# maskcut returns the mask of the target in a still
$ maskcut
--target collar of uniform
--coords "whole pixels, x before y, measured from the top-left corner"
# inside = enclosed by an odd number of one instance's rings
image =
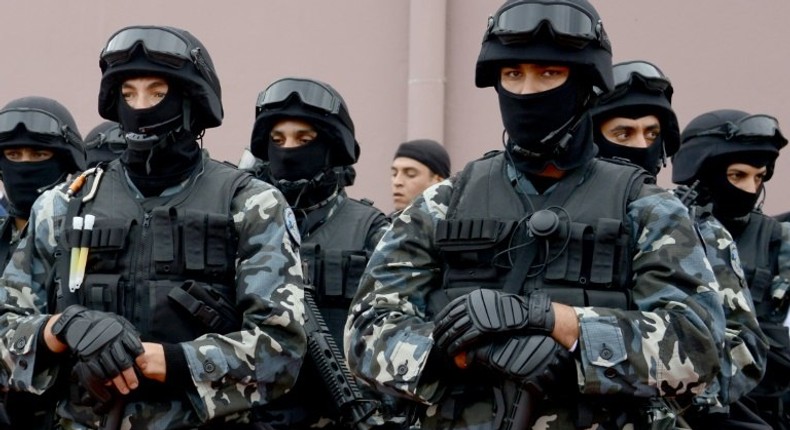
[[[192,185],[203,173],[205,168],[205,163],[207,155],[204,153],[200,164],[188,178],[174,185],[164,189],[158,197],[168,197],[178,193]],[[142,200],[146,198],[142,194],[133,182],[129,176],[126,168],[122,166],[122,169],[128,185],[133,192],[137,200]]]
[[[293,209],[300,224],[300,233],[303,239],[309,237],[309,235],[322,225],[326,223],[337,211],[337,210],[348,196],[343,189],[340,189],[323,204],[319,207],[310,211],[306,211],[299,209]]]

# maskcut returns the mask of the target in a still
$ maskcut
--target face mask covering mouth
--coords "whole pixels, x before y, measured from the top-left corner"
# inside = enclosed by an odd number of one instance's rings
[[[4,157],[0,157],[0,167],[6,192],[9,202],[8,212],[15,217],[25,219],[29,218],[32,205],[42,192],[58,184],[64,180],[66,175],[58,159],[54,158],[37,162],[13,162]]]
[[[162,136],[181,127],[184,108],[184,96],[172,86],[163,99],[155,105],[148,108],[138,109],[133,108],[123,98],[123,94],[119,95],[120,99],[118,106],[119,119],[123,129],[127,134],[140,137],[127,140],[130,145],[138,145],[138,140],[148,142],[153,136],[161,137],[154,140],[159,141]],[[146,149],[142,147],[138,149]]]
[[[727,178],[725,170],[712,178],[710,186],[708,187],[711,199],[713,203],[713,213],[717,218],[724,219],[732,219],[744,217],[754,209],[761,192],[763,185],[759,187],[756,193],[747,192],[733,185]]]
[[[641,167],[650,173],[654,176],[660,171],[663,154],[663,144],[660,136],[649,146],[645,148],[630,147],[613,143],[601,136],[600,138],[595,140],[599,149],[598,156],[602,158],[619,159]]]
[[[303,146],[288,148],[284,148],[275,144],[270,142],[268,149],[268,153],[272,175],[275,179],[288,181],[309,180],[325,170],[328,166],[329,145],[317,138]]]
[[[515,154],[532,154],[536,157],[551,155],[555,150],[558,143],[575,118],[577,110],[578,84],[571,77],[559,87],[550,90],[532,94],[513,94],[497,84],[497,90],[503,123],[508,135],[508,145],[515,148]]]
[[[567,81],[556,88],[538,93],[521,95],[509,92],[497,84],[496,88],[499,98],[500,109],[507,138],[504,144],[510,159],[516,169],[526,174],[541,175],[553,166],[556,170],[567,171],[579,167],[595,156],[595,147],[592,142],[592,120],[586,108],[588,98],[582,94],[581,90],[584,86],[570,74]]]

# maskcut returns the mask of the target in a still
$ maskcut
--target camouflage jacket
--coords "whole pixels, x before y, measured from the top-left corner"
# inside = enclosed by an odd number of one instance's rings
[[[725,333],[726,346],[722,358],[722,369],[718,379],[718,400],[724,404],[732,403],[753,389],[763,377],[766,368],[767,340],[759,327],[752,298],[742,270],[735,242],[731,235],[721,223],[707,211],[699,207],[693,207],[692,212],[695,219],[695,226],[698,230],[720,288],[719,293],[723,303],[727,326]]]
[[[638,310],[591,307],[574,309],[579,319],[580,335],[578,342],[576,390],[571,387],[565,396],[550,399],[532,414],[536,419],[535,429],[574,429],[579,404],[610,400],[607,414],[596,413],[589,425],[593,428],[622,428],[633,421],[633,400],[677,396],[691,397],[702,393],[719,372],[719,356],[724,337],[724,318],[716,280],[697,238],[686,209],[675,197],[653,185],[645,185],[639,197],[628,204],[626,222],[632,225],[634,250],[632,269],[635,276],[632,291]],[[437,360],[429,360],[434,343],[432,315],[426,314],[429,293],[442,286],[442,263],[433,241],[437,222],[445,217],[453,191],[453,180],[447,180],[428,189],[394,220],[372,257],[351,308],[345,334],[345,349],[351,369],[379,389],[427,404],[422,420],[424,428],[461,429],[491,429],[495,412],[492,384],[485,380],[467,381],[456,373],[433,367]],[[529,194],[536,194],[534,187],[524,179],[522,188]]]
[[[268,184],[253,179],[236,189],[230,209],[239,238],[236,256],[236,296],[244,330],[223,335],[209,334],[181,344],[191,374],[192,386],[184,387],[186,402],[172,400],[127,402],[124,409],[124,428],[138,429],[195,427],[210,420],[244,420],[253,406],[264,405],[290,389],[300,368],[306,348],[306,341],[303,329],[304,315],[302,274],[298,249],[299,238],[292,213],[281,194]],[[64,185],[43,194],[35,203],[30,221],[32,227],[5,270],[0,291],[0,349],[0,384],[5,387],[37,393],[52,389],[60,372],[69,372],[67,354],[56,356],[49,352],[37,351],[44,344],[39,338],[42,327],[50,316],[46,299],[54,286],[47,275],[53,271],[56,228],[65,214],[68,200]],[[100,419],[87,408],[65,407],[69,400],[65,393],[58,407],[62,427],[67,428],[97,427]],[[202,169],[198,169],[193,177],[164,191],[162,196],[175,194],[189,186]],[[81,416],[66,416],[67,410],[78,410]],[[70,384],[68,377],[56,381]]]

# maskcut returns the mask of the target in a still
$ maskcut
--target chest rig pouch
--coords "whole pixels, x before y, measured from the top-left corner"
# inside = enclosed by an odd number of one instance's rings
[[[316,290],[316,303],[333,337],[342,343],[343,330],[348,314],[348,310],[368,261],[370,254],[367,244],[368,235],[376,219],[384,216],[370,204],[346,198],[329,218],[318,228],[302,239],[300,254],[307,267],[307,274]]]
[[[772,290],[774,277],[779,273],[778,257],[781,244],[781,224],[774,219],[757,212],[753,212],[744,230],[736,237],[736,243],[746,279],[755,304],[756,314],[761,321],[769,321],[783,324],[787,308],[785,295],[777,296]]]
[[[143,341],[176,342],[194,339],[205,333],[227,333],[241,329],[241,317],[236,310],[235,277],[235,262],[238,239],[230,212],[230,201],[236,190],[248,178],[243,174],[210,160],[204,164],[205,170],[190,187],[173,196],[150,198],[138,202],[132,195],[119,164],[112,164],[96,188],[94,198],[84,203],[78,195],[72,198],[59,242],[62,255],[57,264],[61,281],[59,308],[78,302],[89,308],[117,313],[129,319],[140,332]],[[71,274],[67,263],[77,243],[87,243],[88,255],[84,280],[74,293],[62,287]],[[95,215],[95,225],[90,233],[75,231],[68,221],[72,216]],[[204,196],[224,196],[216,200]]]
[[[636,196],[644,179],[644,173],[636,168],[595,160],[564,178],[549,196],[530,196],[529,202],[517,193],[507,177],[505,158],[500,153],[469,164],[457,179],[446,219],[438,222],[435,232],[435,242],[440,251],[445,269],[443,291],[432,294],[429,307],[436,312],[452,299],[478,288],[500,289],[517,294],[534,289],[544,289],[553,300],[573,306],[601,306],[628,309],[633,308],[630,292],[632,250],[629,227],[624,223],[627,203]]]
[[[303,238],[300,250],[303,259],[307,261],[310,272],[310,278],[316,288],[317,302],[320,306],[339,306],[346,310],[357,289],[361,277],[367,264],[370,252],[367,248],[368,235],[377,217],[384,216],[370,204],[346,197],[332,215],[319,227]]]

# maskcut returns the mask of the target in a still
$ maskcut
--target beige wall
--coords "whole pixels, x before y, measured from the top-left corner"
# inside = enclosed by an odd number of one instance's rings
[[[501,147],[501,124],[493,91],[473,87],[474,65],[487,16],[499,6],[501,0],[261,0],[257,1],[147,0],[88,0],[78,1],[10,0],[3,2],[0,17],[0,104],[27,95],[45,95],[63,102],[75,116],[83,135],[101,121],[95,108],[99,81],[98,54],[111,32],[130,24],[166,24],[188,29],[208,46],[222,83],[226,118],[222,127],[207,132],[204,142],[216,159],[236,161],[249,140],[256,94],[272,81],[287,74],[313,77],[329,82],[344,95],[354,119],[362,148],[357,183],[349,192],[354,196],[372,198],[382,210],[390,211],[389,164],[398,142],[424,133],[443,140],[451,154],[455,170],[485,151]],[[676,89],[674,104],[682,126],[702,111],[728,107],[776,115],[790,134],[790,82],[786,46],[790,38],[790,27],[784,21],[790,14],[790,2],[783,0],[746,1],[724,0],[603,0],[595,2],[613,42],[615,61],[646,59],[657,63],[671,78]],[[426,109],[426,94],[418,85],[426,68],[408,62],[441,57],[431,50],[433,38],[412,46],[408,43],[432,36],[444,39],[444,78],[438,80],[445,104]],[[790,197],[786,191],[790,176],[790,154],[781,156],[776,177],[768,185],[767,213],[790,210]],[[436,13],[436,8],[445,8],[444,20],[419,18]],[[660,184],[670,185],[668,168],[660,175]],[[437,28],[410,28],[410,23]],[[435,99],[436,84],[428,90]]]

